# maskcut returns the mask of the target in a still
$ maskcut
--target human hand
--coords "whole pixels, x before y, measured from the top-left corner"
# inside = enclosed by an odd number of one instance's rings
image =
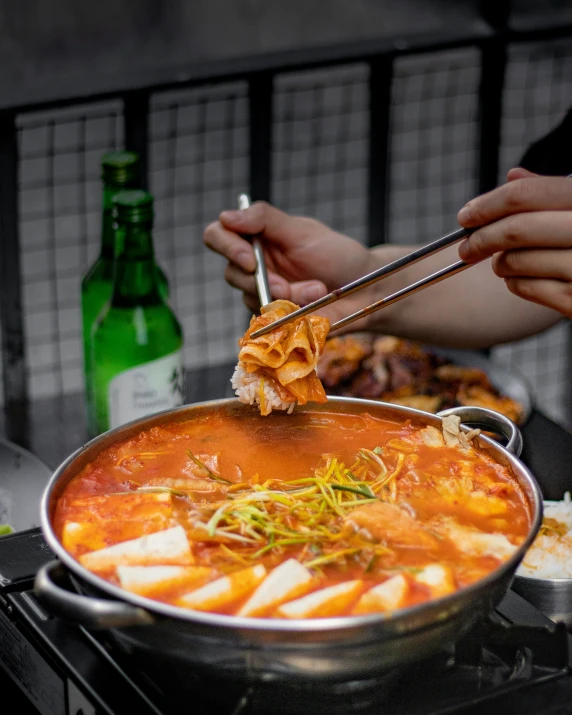
[[[470,201],[458,214],[458,223],[467,228],[482,226],[459,246],[459,257],[470,264],[493,256],[492,265],[495,274],[504,279],[509,291],[520,297],[556,310],[568,317],[572,317],[572,179],[565,177],[544,177],[517,167],[508,173],[506,184]]]
[[[258,312],[259,304],[254,278],[255,260],[252,246],[245,236],[260,235],[263,243],[270,289],[273,299],[287,299],[299,305],[304,305],[318,299],[332,290],[368,272],[370,252],[358,242],[342,234],[335,232],[319,221],[305,217],[291,216],[264,202],[257,202],[243,211],[225,211],[220,214],[219,220],[210,224],[205,230],[204,241],[207,246],[228,260],[225,276],[226,282],[243,292],[243,299],[248,308],[254,312]],[[332,306],[319,312],[332,320],[338,318],[339,308]]]

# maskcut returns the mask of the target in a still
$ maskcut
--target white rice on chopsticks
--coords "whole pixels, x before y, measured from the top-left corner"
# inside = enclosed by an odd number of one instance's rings
[[[259,371],[247,372],[243,363],[239,361],[231,379],[231,384],[239,400],[244,404],[265,406],[263,412],[269,412],[273,409],[280,410],[287,410],[289,415],[293,410],[296,403],[293,401],[289,402],[282,400],[268,379]]]
[[[543,522],[538,535],[524,557],[523,561],[516,572],[518,576],[537,578],[572,578],[572,501],[570,492],[566,492],[562,501],[545,501]]]

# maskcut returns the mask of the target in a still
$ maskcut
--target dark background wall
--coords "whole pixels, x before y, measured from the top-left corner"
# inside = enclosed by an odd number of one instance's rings
[[[207,63],[307,48],[324,47],[341,43],[387,41],[406,42],[409,35],[421,33],[465,33],[483,28],[478,11],[487,4],[494,15],[504,5],[503,1],[467,0],[97,0],[0,0],[0,106],[4,106],[119,88],[134,82],[161,82],[169,77],[201,71]],[[568,0],[513,0],[511,22],[516,26],[536,26],[555,20],[572,21],[572,3]]]
[[[128,78],[138,78],[143,83],[199,69],[204,63],[304,48],[373,40],[403,38],[416,33],[470,30],[480,26],[475,0],[134,0],[0,0],[0,102],[2,106],[122,87]],[[568,0],[520,0],[519,5],[527,6],[527,14],[536,6],[564,7]]]

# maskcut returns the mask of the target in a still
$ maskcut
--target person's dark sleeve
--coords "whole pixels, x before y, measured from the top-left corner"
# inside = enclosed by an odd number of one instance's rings
[[[572,173],[572,107],[560,123],[545,136],[531,144],[522,157],[520,166],[530,171],[543,175],[566,176]]]

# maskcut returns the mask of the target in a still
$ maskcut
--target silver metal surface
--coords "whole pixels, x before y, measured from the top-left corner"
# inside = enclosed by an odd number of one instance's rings
[[[261,241],[257,235],[251,238],[256,263],[255,272],[255,281],[259,299],[261,306],[269,304],[272,300],[268,279],[263,249]],[[241,193],[238,198],[238,204],[240,211],[247,208],[252,204],[247,193]]]
[[[392,294],[364,308],[359,310],[332,324],[329,332],[331,333],[381,309],[397,302],[443,280],[459,273],[477,263],[469,264],[462,261],[458,261]]]
[[[35,578],[35,589],[42,594],[43,604],[49,609],[52,615],[70,620],[92,630],[151,624],[156,621],[148,611],[122,602],[93,598],[88,599],[63,588],[57,584],[65,577],[65,568],[62,562],[55,560],[46,564],[39,569]]]
[[[384,278],[388,277],[421,260],[442,250],[468,236],[475,230],[459,229],[388,264],[346,285],[276,321],[252,333],[252,338],[257,338],[291,321],[315,311],[371,285]],[[381,308],[461,271],[473,264],[469,264],[459,261],[400,291],[364,309],[332,325],[330,332]]]
[[[570,628],[572,628],[572,578],[552,579],[539,579],[516,575],[512,585],[513,590],[532,604],[548,617],[557,622],[562,621]]]
[[[119,441],[132,438],[142,430],[168,422],[187,421],[214,410],[224,410],[239,417],[248,409],[234,398],[186,406],[140,419],[100,435],[68,458],[56,471],[45,491],[41,506],[41,523],[44,537],[60,562],[68,569],[78,590],[71,602],[68,597],[70,592],[56,583],[59,568],[52,564],[39,571],[35,586],[37,596],[48,609],[71,621],[89,628],[115,626],[111,630],[112,636],[126,647],[156,657],[160,656],[183,666],[206,666],[230,677],[344,681],[360,678],[368,678],[431,654],[462,637],[478,620],[485,618],[504,595],[523,556],[538,531],[542,517],[542,497],[535,479],[518,458],[493,440],[483,436],[478,437],[480,446],[498,462],[508,467],[518,481],[529,506],[531,517],[530,531],[513,556],[485,578],[448,596],[390,614],[299,620],[242,618],[212,613],[195,612],[132,594],[108,582],[81,566],[64,548],[54,532],[52,520],[58,498],[70,480],[102,451]],[[298,407],[299,411],[367,413],[397,421],[409,419],[415,423],[440,427],[442,422],[439,416],[402,406],[354,398],[330,397],[326,404]],[[473,408],[471,418],[488,425],[489,411]],[[498,422],[489,428],[498,429]]]
[[[488,430],[493,429],[506,437],[507,441],[504,447],[507,451],[519,457],[523,448],[523,440],[522,435],[516,424],[512,422],[509,418],[495,411],[480,407],[472,406],[461,406],[444,410],[438,413],[439,417],[443,418],[450,415],[456,415],[461,419],[461,423],[466,426],[471,426],[486,427]]]
[[[0,439],[0,524],[9,524],[16,532],[36,527],[40,525],[39,508],[42,495],[52,475],[52,470],[37,457],[21,447],[9,441]]]

